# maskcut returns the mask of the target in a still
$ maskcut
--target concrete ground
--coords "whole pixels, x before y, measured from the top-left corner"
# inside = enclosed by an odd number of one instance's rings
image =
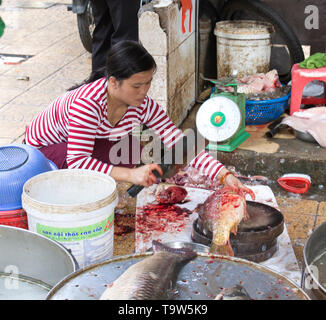
[[[42,5],[42,1],[26,1],[4,0],[0,8],[0,14],[6,25],[5,33],[0,40],[0,54],[7,54],[31,55],[32,57],[20,64],[14,65],[0,64],[0,143],[3,144],[21,141],[25,127],[37,113],[44,109],[51,101],[61,94],[71,86],[83,80],[89,75],[91,68],[91,56],[83,48],[79,38],[76,19],[76,15],[66,9],[68,1],[56,1],[54,5],[44,8],[20,8],[16,6],[30,3]]]
[[[79,38],[76,17],[71,11],[67,11],[67,4],[71,2],[60,0],[52,3],[37,1],[3,0],[0,9],[0,14],[7,26],[4,34],[0,41],[0,55],[9,54],[30,55],[31,57],[21,64],[0,64],[0,145],[22,142],[25,127],[37,113],[41,111],[55,98],[71,86],[84,80],[89,75],[91,68],[91,55],[83,48]],[[243,146],[232,153],[221,153],[217,156],[227,165],[234,165],[244,174],[265,175],[270,178],[272,188],[276,196],[280,209],[284,215],[291,241],[300,265],[302,261],[302,253],[303,247],[308,237],[313,230],[326,220],[326,207],[325,190],[326,186],[325,171],[321,169],[325,167],[326,155],[325,150],[297,140],[291,137],[269,141],[263,137],[264,128],[258,127],[249,127],[252,136]],[[281,190],[275,182],[276,177],[289,170],[304,170],[313,175],[314,189],[307,195],[300,196],[287,193]],[[127,199],[123,192],[127,186],[122,184],[119,190],[125,203],[121,205],[120,213],[131,215],[118,215],[120,225],[125,225],[133,226],[134,220],[133,215],[135,211],[135,200]],[[132,253],[134,249],[134,232],[115,236],[115,255]],[[195,108],[183,126],[193,126]],[[295,166],[299,161],[303,166]]]

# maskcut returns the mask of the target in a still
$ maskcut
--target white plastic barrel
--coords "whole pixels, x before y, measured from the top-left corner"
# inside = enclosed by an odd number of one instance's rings
[[[270,67],[271,45],[271,37],[274,30],[273,25],[267,22],[248,20],[235,20],[233,21],[227,20],[216,23],[214,34],[216,35],[217,47],[217,74],[219,78],[232,76],[233,71],[238,70],[237,78],[258,73],[264,73],[268,72]]]
[[[29,230],[59,242],[71,251],[81,268],[93,263],[97,263],[112,257],[113,253],[114,229],[114,209],[118,202],[118,198],[115,180],[107,175],[90,170],[74,169],[76,170],[67,169],[43,173],[33,177],[24,184],[22,196],[22,204],[27,214]]]

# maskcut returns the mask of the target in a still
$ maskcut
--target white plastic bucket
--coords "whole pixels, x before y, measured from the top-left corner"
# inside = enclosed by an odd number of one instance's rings
[[[64,245],[73,254],[81,268],[93,263],[99,262],[112,257],[113,253],[114,229],[114,209],[118,202],[118,196],[114,179],[107,175],[90,170],[74,169],[76,170],[67,169],[43,173],[33,177],[24,184],[22,198],[22,204],[27,214],[29,230],[47,237]]]
[[[238,78],[257,73],[264,73],[268,72],[270,67],[271,45],[271,37],[274,30],[273,25],[267,22],[248,20],[237,20],[233,21],[227,20],[216,23],[214,34],[216,35],[217,45],[217,70],[218,78],[231,76],[234,70],[238,70]]]

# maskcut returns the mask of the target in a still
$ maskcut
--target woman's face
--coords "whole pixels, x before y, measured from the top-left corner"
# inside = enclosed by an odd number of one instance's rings
[[[115,99],[119,100],[123,103],[133,106],[140,106],[143,102],[145,98],[150,87],[151,83],[153,77],[154,69],[151,70],[140,72],[133,75],[131,77],[120,82],[114,79],[116,81],[116,85],[113,85],[113,92]],[[111,84],[112,77],[109,79]]]

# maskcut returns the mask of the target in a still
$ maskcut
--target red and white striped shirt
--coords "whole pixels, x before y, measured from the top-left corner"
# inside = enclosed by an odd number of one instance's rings
[[[164,111],[160,105],[147,96],[139,107],[129,106],[126,113],[114,127],[110,124],[107,118],[107,81],[105,77],[91,83],[86,84],[59,97],[44,110],[34,118],[24,134],[26,143],[38,148],[67,141],[67,164],[69,168],[89,169],[109,174],[114,166],[103,162],[92,157],[95,139],[108,139],[112,141],[117,141],[128,135],[137,126],[144,124],[155,132],[169,149],[183,136],[182,130],[178,129]],[[190,165],[198,169],[213,180],[221,169],[223,165],[203,150],[191,161]]]

